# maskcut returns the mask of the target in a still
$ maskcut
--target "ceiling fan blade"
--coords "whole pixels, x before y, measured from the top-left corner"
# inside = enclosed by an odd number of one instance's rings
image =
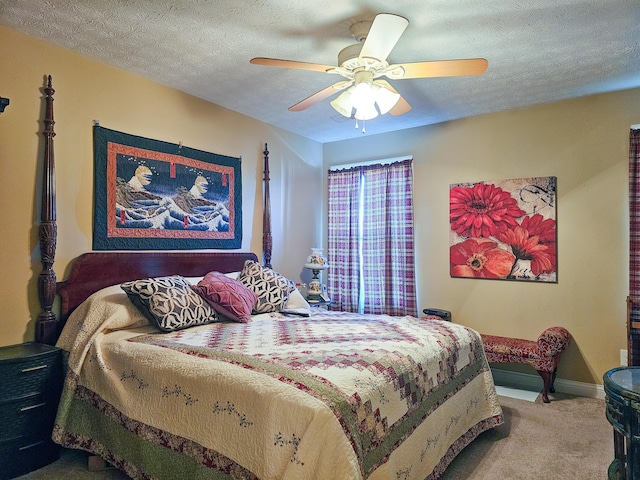
[[[401,115],[410,111],[412,107],[408,103],[401,95],[398,101],[394,107],[389,111],[390,114],[396,116]]]
[[[325,73],[328,71],[336,68],[335,66],[325,65],[306,62],[295,61],[258,57],[250,60],[251,65],[252,64],[270,66],[276,67],[289,68],[321,72]]]
[[[294,105],[288,108],[289,111],[295,111],[295,112],[304,110],[340,91],[352,85],[354,81],[341,81],[333,84],[317,92]]]
[[[382,61],[386,60],[392,50],[393,49],[409,23],[407,19],[398,15],[386,14],[378,14],[375,18],[365,40],[359,58],[373,58]]]
[[[405,72],[400,78],[406,79],[415,78],[462,76],[482,75],[487,69],[488,65],[487,60],[483,58],[476,58],[472,59],[431,61],[401,64],[389,66],[387,70],[390,71],[399,66],[403,68]]]
[[[390,114],[396,116],[406,113],[412,108],[404,98],[401,95],[396,104],[389,111]],[[383,80],[376,80],[376,83],[385,88],[393,93],[398,94],[398,93],[387,81]]]

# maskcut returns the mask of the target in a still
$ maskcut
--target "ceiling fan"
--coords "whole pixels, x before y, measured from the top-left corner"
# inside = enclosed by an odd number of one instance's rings
[[[348,46],[339,52],[338,59],[339,66],[335,66],[296,61],[260,57],[251,59],[250,63],[260,65],[307,70],[339,75],[345,78],[319,91],[290,107],[288,111],[302,111],[340,91],[347,90],[331,102],[332,107],[346,117],[353,117],[359,120],[368,120],[380,114],[400,115],[409,111],[411,107],[383,77],[393,80],[438,77],[482,75],[489,65],[485,58],[417,62],[413,63],[389,64],[387,58],[408,25],[408,19],[394,14],[382,13],[375,16],[373,21],[360,21],[353,24],[350,30],[358,43]]]

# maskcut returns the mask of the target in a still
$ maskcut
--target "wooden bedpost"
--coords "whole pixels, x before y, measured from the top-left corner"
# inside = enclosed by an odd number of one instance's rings
[[[270,181],[269,174],[269,152],[267,148],[267,144],[265,142],[264,159],[263,179],[264,185],[264,194],[263,217],[263,244],[264,266],[268,268],[272,268],[271,261],[272,246],[271,223],[270,198],[269,181]]]
[[[39,228],[39,241],[41,253],[42,270],[38,279],[38,294],[41,310],[36,322],[35,335],[35,341],[47,344],[54,344],[58,335],[58,324],[56,316],[52,311],[53,304],[56,292],[56,276],[52,267],[54,262],[57,238],[56,211],[56,190],[53,139],[54,135],[53,96],[55,91],[52,87],[52,79],[49,74],[45,91],[45,113],[43,134],[45,138],[42,186],[41,221]]]

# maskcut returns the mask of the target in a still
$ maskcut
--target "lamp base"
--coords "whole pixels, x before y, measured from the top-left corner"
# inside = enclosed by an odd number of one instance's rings
[[[313,274],[313,278],[311,280],[308,285],[307,292],[307,297],[310,299],[314,299],[319,300],[322,292],[322,287],[319,278],[319,274],[320,270],[316,269],[312,269]]]

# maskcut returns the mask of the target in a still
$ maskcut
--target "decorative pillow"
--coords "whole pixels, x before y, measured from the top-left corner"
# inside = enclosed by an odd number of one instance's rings
[[[311,307],[304,297],[296,287],[290,294],[286,303],[284,307],[286,309],[296,309],[305,308],[310,309]]]
[[[216,312],[234,321],[246,323],[250,321],[250,317],[254,306],[258,297],[253,291],[237,280],[233,279],[222,273],[213,271],[209,273],[196,285],[191,288],[204,298],[212,307]]]
[[[243,269],[240,273],[238,280],[258,295],[258,299],[253,309],[253,313],[266,313],[280,311],[284,306],[291,292],[296,290],[295,283],[271,269],[262,266],[258,263],[252,260],[247,260],[244,265]]]
[[[123,283],[121,287],[134,305],[162,331],[167,332],[212,322],[216,320],[216,313],[212,308],[202,297],[192,290],[191,285],[183,276],[168,276],[137,280]]]
[[[230,273],[225,273],[225,277],[226,276],[235,280],[239,280],[238,279],[240,272],[228,272]]]
[[[193,285],[197,285],[199,281],[201,281],[204,277],[205,276],[200,276],[198,277],[184,277],[187,281]],[[240,272],[236,270],[236,272],[225,273],[224,275],[235,280],[237,280]]]

